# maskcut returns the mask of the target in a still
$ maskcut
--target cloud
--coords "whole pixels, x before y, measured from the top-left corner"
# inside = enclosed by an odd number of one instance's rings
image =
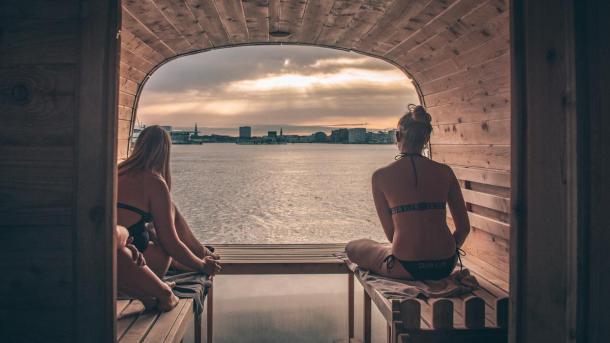
[[[293,126],[326,127],[343,123],[366,123],[369,128],[392,128],[408,103],[417,102],[417,94],[410,81],[401,71],[384,61],[350,52],[322,48],[295,46],[257,46],[221,49],[181,58],[168,63],[155,72],[145,86],[138,108],[138,119],[145,124],[165,124],[177,126],[191,126],[196,122],[203,127],[229,128],[244,125],[260,126],[281,124]]]

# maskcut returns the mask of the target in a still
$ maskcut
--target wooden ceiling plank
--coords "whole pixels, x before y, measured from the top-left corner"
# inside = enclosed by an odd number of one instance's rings
[[[165,60],[165,57],[158,52],[140,39],[127,30],[121,31],[121,49],[126,49],[136,54],[150,62],[150,63],[157,64]]]
[[[382,18],[388,7],[392,4],[393,0],[367,0],[360,6],[359,10],[350,22],[347,27],[336,41],[336,45],[346,48],[353,48],[375,25],[380,18]]]
[[[209,48],[212,46],[207,35],[184,0],[153,0],[158,9],[162,12],[167,19],[180,34],[189,42],[193,49],[204,49]]]
[[[473,98],[495,96],[500,94],[504,95],[510,93],[510,80],[504,76],[500,76],[488,80],[480,84],[466,86],[440,93],[431,94],[426,97],[426,106],[429,108],[449,104],[462,104],[468,102]]]
[[[360,50],[383,54],[394,46],[400,43],[400,37],[405,36],[402,32],[401,27],[407,24],[412,17],[416,15],[430,4],[434,0],[428,0],[424,1],[396,1],[386,10],[384,14],[364,37],[355,46]]]
[[[321,30],[329,15],[334,3],[334,0],[310,0],[307,4],[303,17],[301,29],[294,38],[297,41],[303,43],[315,43]]]
[[[121,3],[123,3],[123,7],[130,11],[132,15],[138,19],[143,24],[169,47],[178,54],[188,52],[192,50],[191,45],[168,20],[158,8],[152,0],[126,0]]]
[[[318,34],[316,40],[317,44],[330,45],[334,44],[341,35],[348,27],[350,23],[354,18],[360,9],[360,7],[364,0],[335,0],[329,14],[327,16],[325,21],[321,26],[320,32]]]
[[[147,73],[154,68],[155,64],[148,61],[136,54],[128,50],[123,48],[121,51],[121,61],[139,70],[144,73]]]
[[[269,0],[268,11],[268,22],[269,32],[281,31],[281,27],[280,23],[281,21],[280,4],[280,0]],[[269,41],[275,42],[280,40],[280,38],[270,36]]]
[[[443,11],[439,13],[433,18],[426,21],[424,25],[410,34],[405,36],[401,42],[386,52],[386,57],[398,60],[414,47],[424,42],[445,29],[449,26],[455,25],[456,23],[461,24],[458,20],[479,6],[485,0],[460,0],[453,3]]]
[[[120,65],[119,72],[120,76],[131,80],[135,82],[140,83],[146,78],[146,73],[143,72],[136,68],[131,66],[125,62],[121,62]]]
[[[227,32],[232,43],[237,44],[248,42],[249,35],[243,8],[240,0],[215,0],[215,4],[220,18]]]
[[[242,4],[247,28],[249,36],[249,42],[269,42],[269,0],[242,0]]]
[[[213,0],[186,0],[186,2],[196,19],[199,25],[203,28],[209,39],[214,47],[226,46],[231,44],[228,34],[220,18]]]
[[[122,14],[122,31],[129,31],[134,36],[149,46],[154,50],[165,58],[169,58],[176,55],[176,52],[168,46],[147,27],[132,15],[130,11],[123,7]]]
[[[280,6],[281,20],[280,22],[281,28],[291,33],[291,35],[282,40],[291,41],[295,41],[300,32],[305,11],[308,4],[308,0],[280,0]]]
[[[394,48],[397,44],[401,43],[404,38],[410,36],[445,11],[458,0],[433,0],[424,8],[418,13],[407,21],[402,23],[396,31],[389,39],[394,45],[390,50],[386,51],[386,57],[394,58],[400,54],[400,52],[396,53],[393,52]]]
[[[460,33],[451,26],[446,29],[424,43],[411,49],[400,62],[416,70],[421,70],[428,69],[448,58],[452,58],[459,55],[463,52],[469,51],[482,45],[486,42],[498,36],[509,34],[509,24],[508,11],[502,12],[498,11],[495,6],[492,10],[489,6],[485,5],[478,8],[472,14],[478,19],[476,23],[470,18],[464,17],[459,21],[468,28],[468,31]],[[485,12],[484,16],[479,12]]]
[[[510,57],[508,53],[499,57],[481,64],[472,66],[465,70],[428,82],[420,83],[420,88],[423,94],[427,95],[441,92],[456,88],[475,84],[487,79],[508,75],[510,70]]]

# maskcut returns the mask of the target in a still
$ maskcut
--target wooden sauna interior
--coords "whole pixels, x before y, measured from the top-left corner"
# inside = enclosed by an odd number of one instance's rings
[[[609,283],[604,243],[608,243],[607,218],[596,204],[608,204],[608,196],[600,191],[609,183],[600,176],[608,171],[607,147],[608,103],[608,66],[601,64],[608,52],[608,24],[599,13],[610,13],[607,4],[595,0],[588,7],[577,1],[469,0],[92,0],[6,0],[0,6],[0,197],[0,239],[3,243],[0,284],[0,329],[34,340],[103,342],[113,338],[114,292],[111,226],[114,222],[115,175],[116,161],[127,157],[140,92],[148,77],[162,64],[178,57],[213,49],[256,44],[303,44],[348,50],[383,59],[406,71],[433,117],[432,158],[452,166],[463,187],[473,228],[465,250],[511,291],[511,342],[557,341],[582,334],[592,339],[608,332],[608,318],[596,304],[609,296],[601,292]]]

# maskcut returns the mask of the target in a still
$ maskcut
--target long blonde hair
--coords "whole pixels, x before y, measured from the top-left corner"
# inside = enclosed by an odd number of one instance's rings
[[[157,125],[153,125],[146,128],[141,132],[136,142],[132,153],[127,159],[120,163],[118,167],[119,175],[135,172],[149,171],[158,174],[164,178],[169,188],[171,189],[170,154],[171,140],[169,133]]]

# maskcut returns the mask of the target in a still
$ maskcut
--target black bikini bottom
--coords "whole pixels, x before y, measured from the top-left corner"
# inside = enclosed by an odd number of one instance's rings
[[[407,261],[401,260],[392,255],[387,256],[384,261],[390,271],[393,266],[396,259],[412,277],[415,280],[439,280],[448,277],[456,266],[458,259],[461,261],[459,249],[453,256],[449,258],[440,260],[418,261]],[[461,262],[460,267],[461,269]]]

